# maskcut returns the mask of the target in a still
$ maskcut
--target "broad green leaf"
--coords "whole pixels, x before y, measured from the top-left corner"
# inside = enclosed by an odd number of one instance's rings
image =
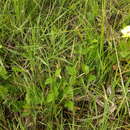
[[[40,104],[44,102],[44,100],[42,92],[39,88],[36,87],[38,86],[29,86],[28,88],[27,86],[26,93],[26,101],[27,105],[35,105]]]
[[[63,93],[64,91],[64,97],[71,98],[73,97],[73,88],[71,86],[67,86],[66,88],[65,86]]]
[[[66,68],[69,75],[73,76],[77,76],[76,75],[77,72],[75,67],[66,66],[68,67]]]
[[[52,84],[54,79],[51,77],[50,77],[46,79],[45,84],[45,85]]]
[[[87,65],[83,64],[82,65],[82,71],[87,75],[89,72],[89,67]]]
[[[96,80],[96,76],[94,75],[90,75],[88,79],[89,82],[95,81]]]
[[[12,71],[17,72],[24,72],[23,68],[22,68],[15,66],[11,68],[14,70]]]
[[[121,57],[123,58],[127,58],[128,55],[130,55],[130,51],[129,53],[126,49],[126,52],[125,50],[121,52],[120,53]]]
[[[3,47],[0,43],[0,49]]]
[[[47,101],[46,99],[47,103],[49,103],[55,101],[55,94],[52,92],[50,92],[47,97]]]
[[[59,86],[55,85],[53,86],[53,90],[52,90],[54,94],[55,98],[57,98],[59,93],[58,91],[58,87]]]
[[[0,77],[6,80],[8,78],[6,69],[4,68],[5,67],[0,65]]]
[[[66,101],[68,102],[65,102],[65,107],[69,109],[70,111],[74,111],[74,102],[70,101]]]
[[[8,94],[8,89],[4,86],[0,85],[0,96],[3,100]]]
[[[61,74],[61,68],[58,68],[55,73],[55,77],[57,77],[61,78],[60,72]]]

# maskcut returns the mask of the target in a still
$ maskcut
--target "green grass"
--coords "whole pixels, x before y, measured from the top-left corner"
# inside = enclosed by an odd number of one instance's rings
[[[0,129],[17,130],[24,130],[28,129],[41,130],[103,130],[130,129],[130,40],[121,37],[120,29],[130,24],[130,0],[30,0],[1,0],[0,3]]]

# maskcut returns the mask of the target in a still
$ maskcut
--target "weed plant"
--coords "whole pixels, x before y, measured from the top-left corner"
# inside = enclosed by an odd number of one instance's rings
[[[130,0],[0,0],[0,126],[1,130],[26,130],[30,129],[39,130],[108,130],[125,130],[130,128],[130,39],[121,37],[121,29],[130,24]]]

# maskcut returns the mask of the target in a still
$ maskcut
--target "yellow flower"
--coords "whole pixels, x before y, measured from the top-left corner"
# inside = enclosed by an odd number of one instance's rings
[[[122,36],[127,38],[130,37],[130,26],[126,26],[125,28],[121,30],[121,33],[124,35]]]

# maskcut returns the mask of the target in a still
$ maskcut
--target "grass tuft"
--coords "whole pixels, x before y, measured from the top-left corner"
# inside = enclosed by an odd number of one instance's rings
[[[130,24],[130,1],[128,0],[79,0],[32,0],[30,3],[30,0],[1,0],[0,3],[0,129],[34,129],[39,130],[43,129],[52,130],[70,130],[84,130],[99,129],[103,130],[112,129],[130,129],[130,87],[130,39],[121,37],[121,29]]]

